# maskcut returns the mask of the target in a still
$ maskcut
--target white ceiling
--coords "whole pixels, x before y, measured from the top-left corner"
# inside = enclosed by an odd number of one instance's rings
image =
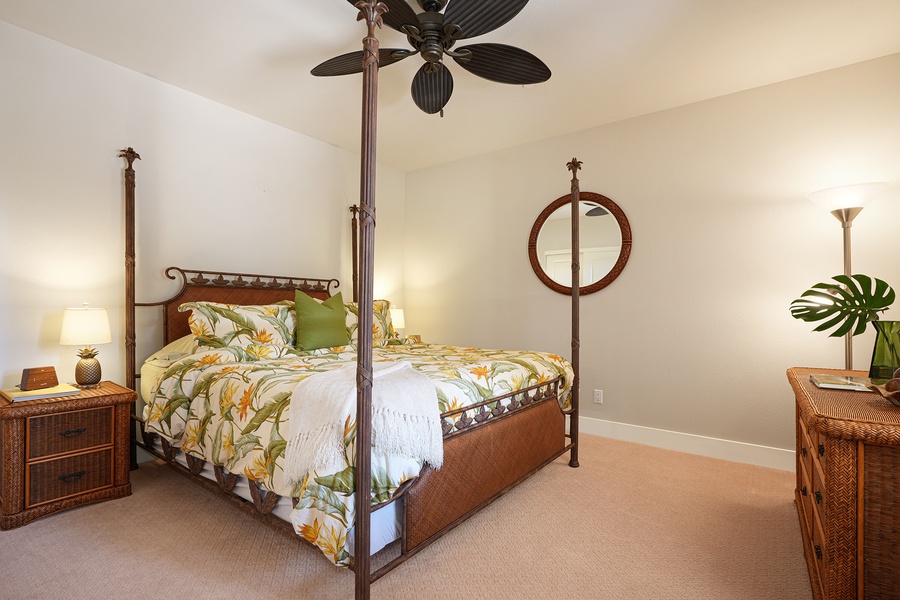
[[[442,118],[420,112],[409,96],[409,85],[421,60],[414,56],[379,72],[378,160],[402,170],[418,169],[887,55],[900,52],[900,0],[532,0],[513,21],[469,43],[494,42],[518,46],[540,57],[554,73],[548,82],[526,87],[493,83],[469,74],[450,60],[456,88]],[[308,73],[315,65],[336,55],[361,49],[366,27],[346,0],[0,0],[0,19],[85,52],[353,152],[359,152],[361,75],[317,79]],[[378,34],[382,47],[407,48],[405,36],[385,26]]]

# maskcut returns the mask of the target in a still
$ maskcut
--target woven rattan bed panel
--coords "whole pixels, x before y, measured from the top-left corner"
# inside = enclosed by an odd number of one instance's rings
[[[446,440],[444,447],[444,464],[438,473],[430,468],[424,469],[410,490],[407,511],[406,539],[409,549],[434,540],[468,514],[491,502],[513,486],[562,453],[565,446],[565,419],[554,397],[523,410],[515,419],[500,420],[490,426]]]

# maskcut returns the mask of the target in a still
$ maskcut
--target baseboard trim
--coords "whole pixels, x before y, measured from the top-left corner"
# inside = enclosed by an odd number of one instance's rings
[[[796,468],[795,451],[703,436],[581,416],[579,420],[580,432],[672,450],[793,472]]]

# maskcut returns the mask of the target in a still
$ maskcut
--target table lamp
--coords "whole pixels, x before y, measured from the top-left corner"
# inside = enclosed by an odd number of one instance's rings
[[[395,331],[400,337],[400,332],[406,328],[404,310],[401,308],[390,308],[391,319],[392,325]]]
[[[90,346],[93,344],[104,344],[112,342],[107,310],[103,308],[92,308],[86,303],[80,308],[67,308],[64,312],[60,338],[60,345],[66,345],[85,346],[77,353],[80,359],[76,366],[75,375],[76,384],[82,388],[90,388],[97,387],[101,379],[101,370],[100,363],[96,358],[98,351]]]

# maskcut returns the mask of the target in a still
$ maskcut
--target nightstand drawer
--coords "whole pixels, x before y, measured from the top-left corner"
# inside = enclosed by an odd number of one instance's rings
[[[28,460],[106,445],[113,444],[113,406],[94,409],[81,410],[30,418],[27,421]]]
[[[107,448],[94,452],[29,464],[26,477],[27,483],[26,508],[39,504],[101,488],[113,486],[113,448]]]

